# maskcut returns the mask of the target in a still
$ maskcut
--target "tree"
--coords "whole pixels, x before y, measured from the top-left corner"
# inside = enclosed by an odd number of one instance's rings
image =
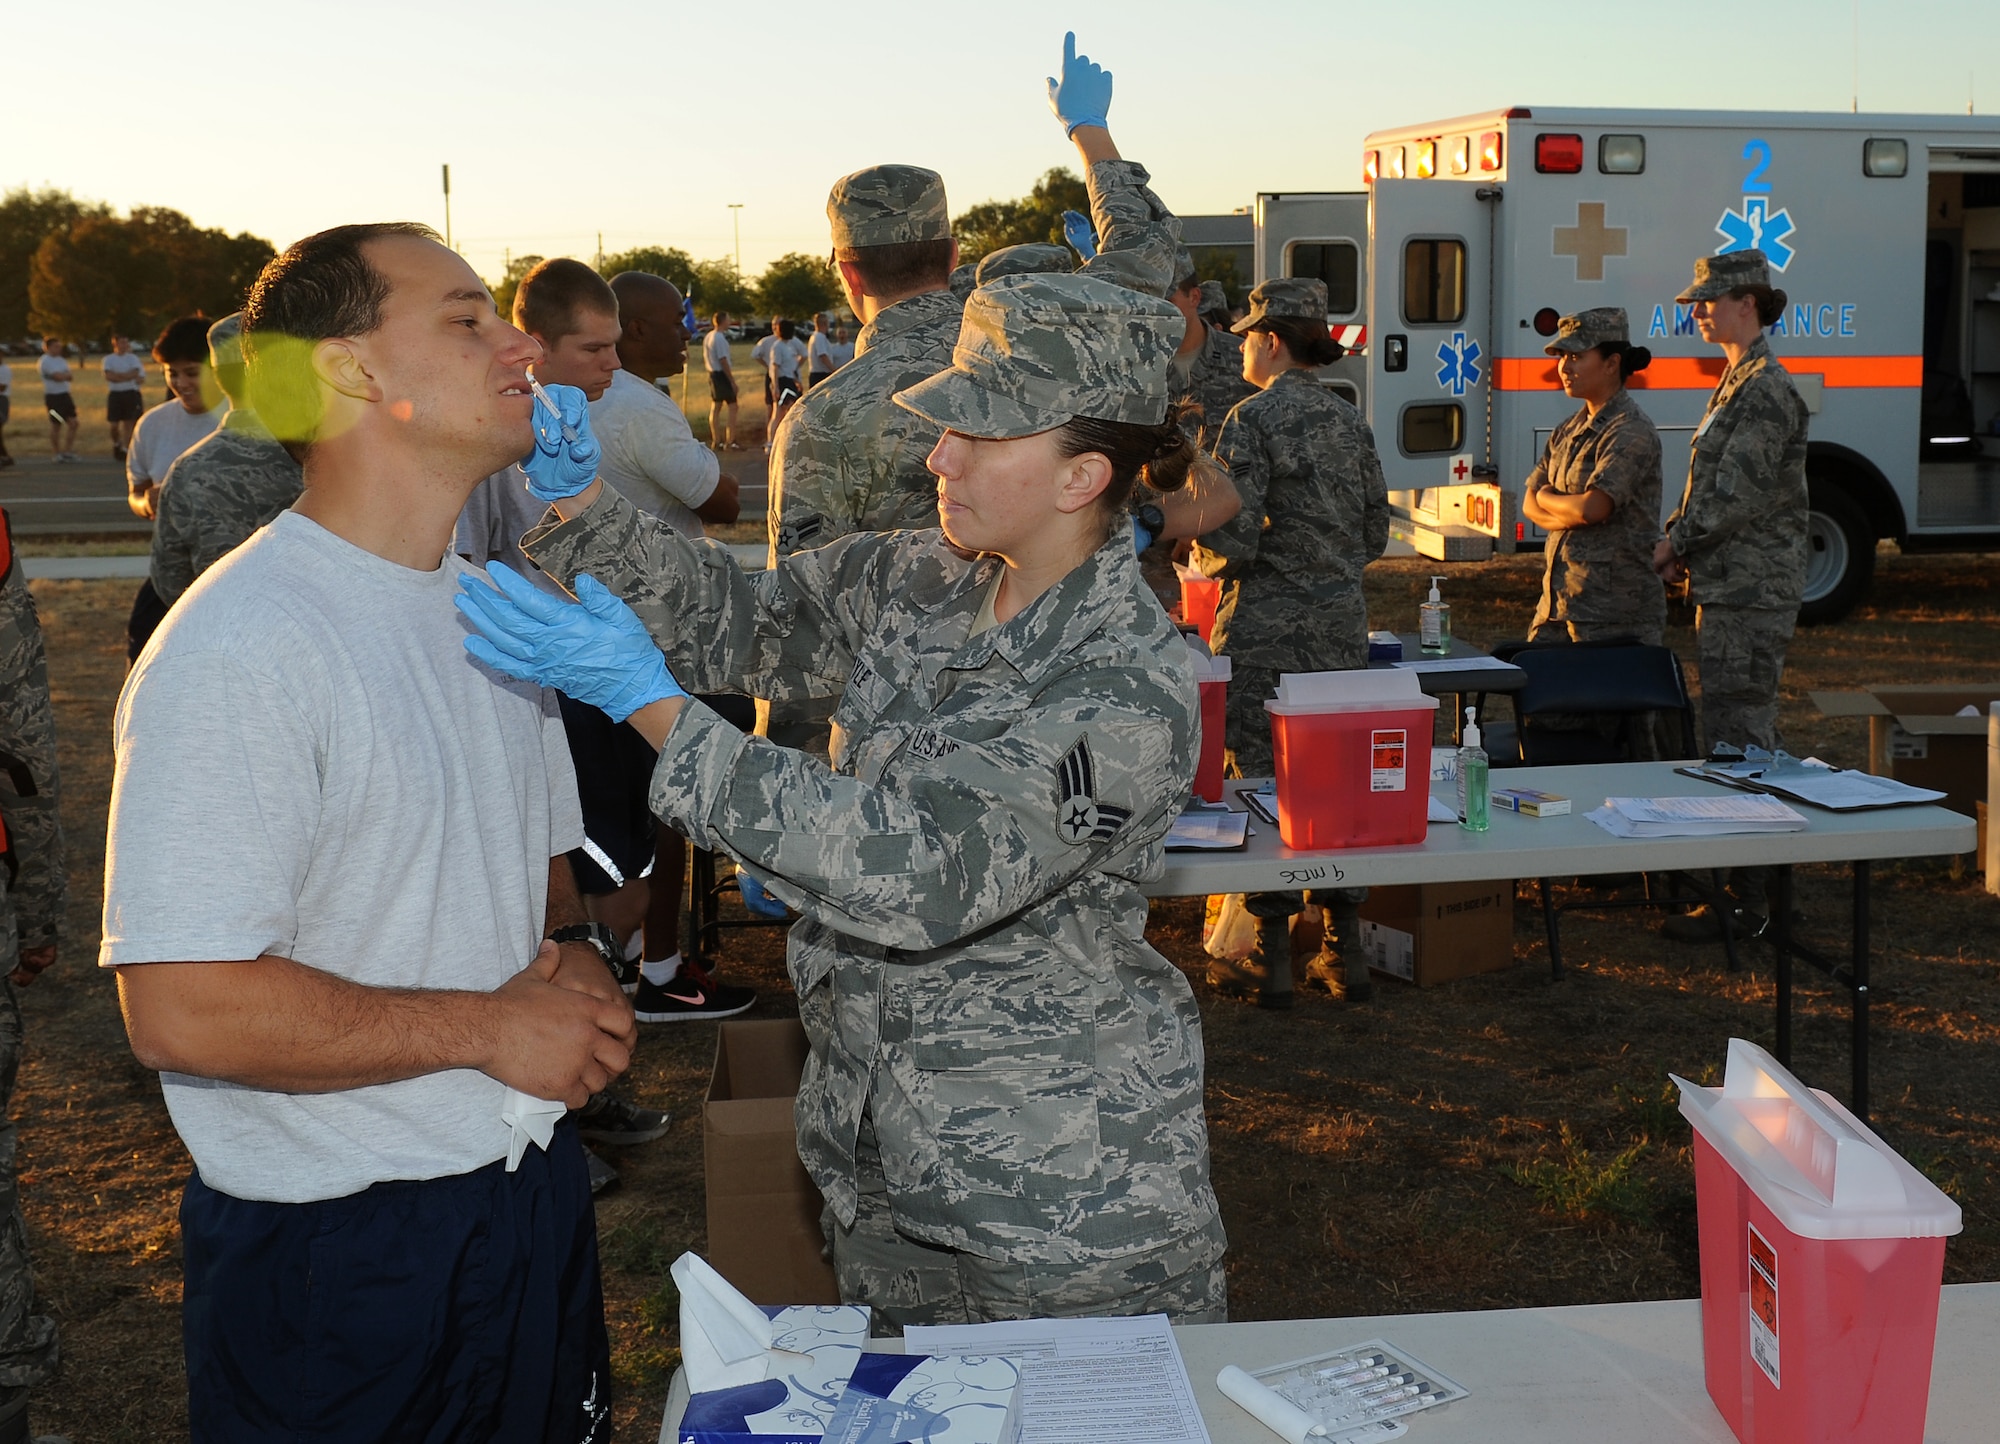
[[[705,317],[719,310],[739,319],[747,318],[758,308],[750,287],[744,282],[732,259],[696,262],[692,278],[692,293],[698,315]]]
[[[187,216],[168,207],[139,207],[122,219],[106,213],[81,215],[44,237],[35,251],[28,273],[29,324],[39,331],[90,344],[119,333],[146,340],[178,316],[197,314],[219,317],[240,309],[260,270],[276,252],[269,242],[251,235],[197,227]]]
[[[832,264],[823,258],[794,252],[779,257],[770,264],[756,282],[756,301],[767,315],[801,318],[833,308],[843,300],[838,275]]]
[[[531,254],[508,259],[501,280],[490,285],[496,308],[502,317],[511,320],[514,298],[521,282],[532,269],[543,261],[543,256]]]
[[[45,237],[84,216],[109,216],[109,208],[98,202],[80,202],[67,191],[48,188],[36,192],[21,186],[0,197],[0,339],[16,339],[29,334],[29,279],[34,256]]]
[[[1087,185],[1067,168],[1055,167],[1044,174],[1027,197],[1004,201],[990,200],[971,207],[952,223],[961,263],[973,263],[993,251],[1010,245],[1035,242],[1064,243],[1060,220],[1064,210],[1090,213]]]
[[[677,248],[646,246],[604,256],[596,268],[607,280],[622,272],[635,271],[657,275],[669,281],[685,294],[695,271],[695,264],[687,253]]]

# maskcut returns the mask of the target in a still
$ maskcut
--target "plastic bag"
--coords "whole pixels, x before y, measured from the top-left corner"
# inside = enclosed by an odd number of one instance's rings
[[[1217,959],[1239,961],[1248,957],[1255,947],[1257,935],[1257,919],[1247,912],[1244,894],[1211,895],[1203,944],[1205,952]]]

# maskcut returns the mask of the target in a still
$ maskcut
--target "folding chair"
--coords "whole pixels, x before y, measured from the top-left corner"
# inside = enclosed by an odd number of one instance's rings
[[[1693,707],[1677,655],[1668,647],[1614,640],[1586,643],[1510,643],[1494,647],[1493,655],[1519,666],[1527,675],[1526,686],[1513,696],[1515,722],[1496,722],[1482,728],[1483,743],[1495,769],[1638,760],[1636,728],[1649,713],[1679,724],[1674,750],[1682,757],[1697,757]],[[1633,907],[1668,907],[1706,901],[1721,920],[1728,970],[1740,967],[1719,871],[1711,870],[1709,891],[1692,897],[1655,896],[1652,876],[1643,875],[1646,897],[1631,901],[1610,900],[1554,905],[1548,878],[1538,879],[1553,979],[1563,976],[1558,920],[1562,911]],[[1576,726],[1577,721],[1609,721],[1613,726]]]

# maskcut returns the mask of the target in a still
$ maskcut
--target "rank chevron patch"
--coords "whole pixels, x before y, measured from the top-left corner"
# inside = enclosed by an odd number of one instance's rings
[[[1094,768],[1086,737],[1079,740],[1055,768],[1058,786],[1057,831],[1066,843],[1073,844],[1109,840],[1131,818],[1129,810],[1098,801],[1095,793]]]

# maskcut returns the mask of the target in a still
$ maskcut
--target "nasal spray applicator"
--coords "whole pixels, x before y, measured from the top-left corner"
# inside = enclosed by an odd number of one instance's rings
[[[1490,826],[1489,758],[1481,746],[1481,733],[1476,721],[1476,708],[1469,706],[1465,708],[1464,741],[1457,754],[1458,818],[1461,826],[1471,832],[1486,832]]]
[[[1442,655],[1450,652],[1451,642],[1450,605],[1442,601],[1439,587],[1442,577],[1433,575],[1427,600],[1420,607],[1419,631],[1421,648],[1424,652]]]
[[[565,442],[573,445],[579,438],[579,434],[564,418],[561,408],[537,379],[530,374],[529,380],[532,393],[552,414],[558,422]]]

